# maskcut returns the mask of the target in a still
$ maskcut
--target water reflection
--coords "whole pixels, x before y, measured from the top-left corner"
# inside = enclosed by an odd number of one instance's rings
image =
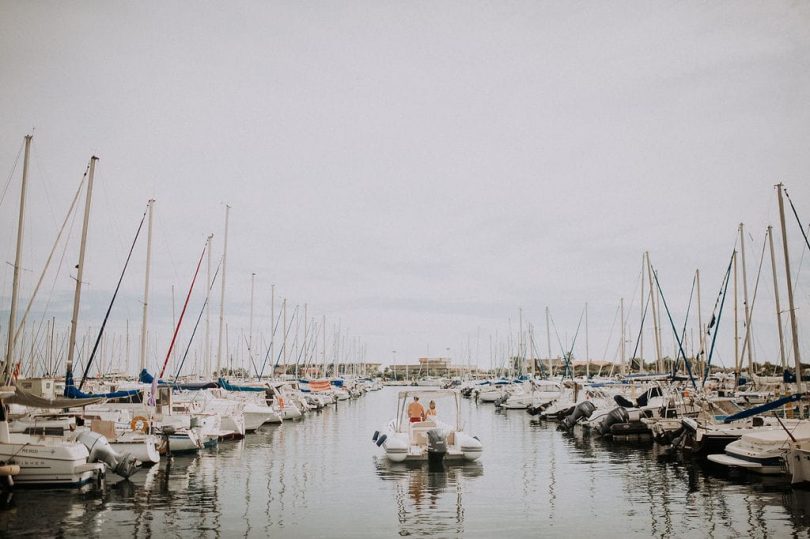
[[[432,465],[425,463],[392,463],[382,456],[374,459],[377,476],[393,483],[399,529],[399,535],[435,536],[460,535],[464,533],[464,516],[463,493],[473,487],[474,479],[483,475],[483,466],[479,463],[469,463],[449,465],[444,464]]]
[[[177,455],[137,474],[127,481],[109,482],[103,490],[85,492],[20,490],[10,494],[0,493],[0,537],[23,535],[47,536],[206,537],[312,537],[388,537],[395,535],[466,537],[588,536],[609,537],[617,535],[716,537],[774,537],[807,535],[810,525],[810,492],[790,488],[788,481],[723,475],[655,445],[626,445],[611,443],[575,430],[571,435],[557,431],[555,424],[536,423],[525,413],[495,414],[492,406],[462,401],[462,419],[468,430],[480,435],[486,447],[480,463],[455,464],[437,472],[424,464],[390,464],[371,441],[372,430],[388,421],[397,400],[393,388],[333,407],[299,422],[265,427],[240,442],[229,442],[194,456]]]

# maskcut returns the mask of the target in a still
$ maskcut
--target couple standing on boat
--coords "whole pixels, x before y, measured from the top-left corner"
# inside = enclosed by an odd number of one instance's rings
[[[409,421],[412,423],[424,421],[429,417],[435,416],[437,414],[435,401],[431,400],[429,404],[429,408],[426,412],[423,406],[419,401],[419,397],[414,395],[413,400],[414,401],[409,404],[408,409]]]

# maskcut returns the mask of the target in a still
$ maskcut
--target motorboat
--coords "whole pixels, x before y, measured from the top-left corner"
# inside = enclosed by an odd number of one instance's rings
[[[380,431],[375,431],[372,439],[377,446],[384,449],[386,457],[392,462],[417,461],[441,462],[446,461],[475,461],[482,455],[483,446],[479,439],[464,432],[460,414],[460,392],[454,389],[424,389],[399,391],[396,416]],[[429,416],[423,421],[411,422],[407,412],[409,400],[416,396],[424,402],[435,401],[440,412],[434,416]]]
[[[791,440],[798,445],[799,441],[810,441],[810,422],[802,421],[791,429],[787,427],[781,428],[764,428],[760,430],[744,434],[736,441],[729,443],[725,448],[725,452],[720,454],[711,454],[707,457],[709,461],[728,467],[741,469],[762,475],[781,475],[787,473],[787,463]]]

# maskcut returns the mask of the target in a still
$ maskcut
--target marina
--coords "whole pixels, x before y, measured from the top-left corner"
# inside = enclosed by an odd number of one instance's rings
[[[736,537],[793,536],[806,534],[810,526],[808,490],[791,489],[788,482],[745,477],[730,479],[703,469],[701,464],[664,456],[659,446],[610,444],[597,438],[563,433],[554,426],[535,421],[523,411],[496,412],[493,406],[462,399],[462,421],[487,441],[487,449],[478,462],[451,466],[440,472],[431,472],[426,465],[389,464],[372,443],[370,428],[388,419],[399,388],[389,387],[314,413],[303,421],[263,426],[256,434],[192,455],[179,455],[135,475],[129,480],[107,484],[104,489],[84,492],[61,490],[21,490],[5,496],[0,515],[0,529],[6,537],[28,535],[30,519],[37,518],[42,535],[199,536],[295,537],[329,535],[371,537],[413,536],[434,537],[490,537],[494,534],[568,536],[572,533],[616,537],[631,535]]]
[[[0,119],[0,307],[0,537],[412,537],[461,538],[810,537],[810,248],[810,3],[789,1],[562,3],[536,1],[405,3],[353,0],[331,3],[261,1],[128,3],[0,0]]]

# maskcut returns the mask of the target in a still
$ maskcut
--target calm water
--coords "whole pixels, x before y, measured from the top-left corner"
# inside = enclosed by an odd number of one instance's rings
[[[493,406],[462,400],[462,411],[467,430],[483,440],[486,450],[479,464],[458,466],[436,473],[421,467],[387,464],[370,436],[395,413],[396,388],[388,388],[310,416],[304,421],[268,427],[242,441],[226,443],[193,457],[179,457],[137,474],[132,481],[108,484],[103,492],[18,491],[0,504],[0,535],[8,536],[267,537],[366,537],[425,536],[437,537],[598,536],[774,537],[807,536],[810,523],[810,492],[790,489],[784,481],[745,481],[712,476],[694,466],[658,455],[655,447],[619,446],[557,432],[553,425],[534,424],[524,411],[496,413]]]

